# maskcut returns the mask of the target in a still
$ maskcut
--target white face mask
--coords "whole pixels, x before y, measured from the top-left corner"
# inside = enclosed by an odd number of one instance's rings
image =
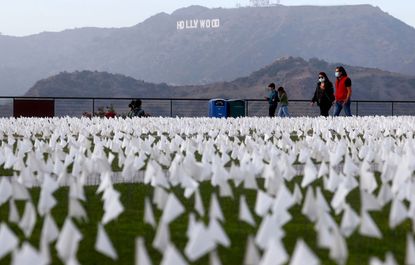
[[[325,82],[325,78],[320,78],[319,81],[321,83]]]
[[[335,77],[338,77],[336,78],[340,77],[340,72],[335,72]]]

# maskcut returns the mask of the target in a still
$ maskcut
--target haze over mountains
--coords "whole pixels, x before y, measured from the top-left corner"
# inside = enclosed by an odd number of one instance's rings
[[[65,72],[39,81],[28,91],[27,96],[45,96],[64,97],[68,96],[89,97],[102,97],[106,95],[131,98],[137,97],[178,98],[215,98],[219,97],[228,98],[262,99],[267,93],[266,86],[271,82],[277,81],[277,85],[285,86],[290,99],[311,99],[317,82],[319,71],[325,71],[332,77],[335,65],[316,59],[305,60],[291,57],[280,59],[248,76],[236,79],[230,82],[220,82],[206,85],[192,86],[170,86],[166,84],[153,84],[122,75],[103,72],[84,71],[71,73]],[[390,100],[407,100],[415,97],[415,78],[394,73],[369,68],[346,66],[353,79],[353,99]]]
[[[78,70],[102,71],[120,74],[148,82],[175,84],[206,84],[214,82],[229,81],[250,74],[282,57],[320,58],[328,61],[377,68],[415,76],[415,29],[375,7],[368,5],[329,7],[298,6],[292,7],[278,5],[273,7],[252,7],[229,9],[210,9],[198,6],[180,9],[170,15],[163,13],[156,15],[133,27],[118,29],[106,29],[88,28],[64,31],[59,33],[44,33],[26,37],[0,36],[0,94],[5,95],[22,95],[39,80],[64,71],[72,72]],[[220,19],[220,27],[214,28],[177,29],[177,22],[194,19]],[[111,94],[99,96],[120,96]]]

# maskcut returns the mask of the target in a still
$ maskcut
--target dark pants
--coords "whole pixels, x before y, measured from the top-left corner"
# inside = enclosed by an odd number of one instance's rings
[[[326,117],[330,116],[329,115],[329,111],[331,107],[331,104],[320,104],[320,115]]]
[[[275,117],[275,113],[277,108],[277,104],[273,105],[275,104],[270,104],[269,109],[269,117]]]

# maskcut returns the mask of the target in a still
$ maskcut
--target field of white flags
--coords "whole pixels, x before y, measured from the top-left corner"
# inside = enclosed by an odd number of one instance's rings
[[[228,119],[189,118],[103,119],[98,118],[0,119],[0,264],[175,264],[246,264],[290,264],[294,265],[335,264],[368,264],[372,265],[415,264],[414,230],[415,226],[415,117],[355,117],[351,118],[250,118]]]

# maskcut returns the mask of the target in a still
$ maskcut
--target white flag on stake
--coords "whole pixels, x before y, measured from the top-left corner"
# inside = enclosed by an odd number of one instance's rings
[[[175,247],[171,244],[169,244],[166,251],[165,252],[162,261],[160,265],[187,265],[187,263],[185,260]]]
[[[346,205],[346,208],[342,218],[341,225],[341,230],[342,234],[348,237],[353,234],[353,233],[360,223],[360,218],[356,212],[348,205]]]
[[[314,192],[312,187],[310,185],[307,190],[304,203],[302,208],[301,213],[306,216],[313,222],[314,222],[317,220],[319,212],[319,210],[316,204],[316,200],[314,196]]]
[[[80,240],[82,239],[82,235],[73,223],[70,218],[67,218],[62,229],[56,244],[56,249],[61,260],[66,263],[72,260],[76,260],[76,254],[78,250]]]
[[[205,212],[205,211],[201,197],[199,189],[196,189],[195,193],[195,209],[198,213],[200,216],[204,216]]]
[[[98,230],[97,237],[95,243],[95,250],[113,259],[113,260],[117,260],[118,258],[116,251],[113,246],[110,239],[105,231],[105,230],[102,224],[98,224]]]
[[[152,264],[145,246],[144,238],[140,237],[139,236],[136,240],[135,257],[135,265],[152,265]]]
[[[413,237],[409,232],[407,235],[406,253],[405,260],[405,264],[408,265],[415,265],[415,243]]]
[[[212,218],[214,219],[210,219],[210,222],[208,228],[209,232],[211,236],[215,241],[217,243],[225,247],[229,247],[231,244],[231,243],[228,237],[220,224],[217,220],[218,219]]]
[[[196,223],[197,225],[196,218],[196,217],[194,213],[190,213],[188,216],[188,225],[186,233],[187,238],[191,238],[191,237],[193,233],[193,228],[194,230]]]
[[[161,218],[161,221],[167,224],[168,224],[174,220],[179,216],[184,213],[185,209],[181,203],[174,194],[175,193],[170,193],[165,207]]]
[[[303,195],[300,188],[296,182],[294,189],[293,196],[295,200],[296,204],[301,205],[303,199]]]
[[[104,224],[104,225],[108,223],[119,216],[124,210],[124,208],[119,199],[118,192],[110,196],[109,197],[104,203],[104,214],[102,218],[102,224]]]
[[[329,172],[329,167],[328,167],[326,162],[322,162],[320,166],[319,171],[317,175],[318,178],[320,178],[324,176],[328,176]]]
[[[398,264],[395,259],[392,253],[391,252],[387,252],[385,258],[385,262],[376,257],[372,257],[369,262],[369,265],[398,265]]]
[[[309,158],[306,163],[304,169],[304,175],[302,180],[301,187],[304,188],[306,187],[317,179],[317,175],[318,173],[316,168],[314,164],[311,160],[310,158]]]
[[[382,207],[386,205],[388,203],[393,199],[393,196],[391,188],[389,184],[387,183],[383,183],[377,197],[378,202],[379,202]]]
[[[152,244],[152,246],[156,249],[161,253],[163,253],[166,249],[168,245],[170,242],[170,234],[168,225],[166,223],[160,222],[158,226],[156,234]]]
[[[76,219],[79,221],[83,221],[81,220],[87,221],[88,219],[87,214],[84,208],[81,203],[78,199],[70,198],[69,199],[69,205],[68,216]]]
[[[318,265],[320,264],[320,260],[318,258],[306,244],[302,239],[298,239],[297,242],[289,265],[302,265],[306,263],[308,264],[306,265]]]
[[[50,214],[47,214],[45,218],[44,219],[41,235],[41,240],[42,240],[47,243],[53,242],[54,241],[58,238],[59,234],[59,230],[53,218]]]
[[[216,246],[215,240],[212,236],[210,231],[206,228],[203,223],[196,223],[193,228],[192,234],[187,243],[184,251],[186,255],[190,261],[195,261],[204,255],[208,253],[213,250]]]
[[[27,203],[26,201],[25,209],[22,217],[19,223],[19,226],[22,230],[27,238],[30,237],[36,223],[36,211],[32,203],[33,202],[28,201]]]
[[[9,200],[9,199],[12,195],[12,186],[10,183],[9,179],[6,177],[1,177],[0,180],[0,206]]]
[[[255,213],[259,216],[264,217],[268,212],[271,207],[273,202],[274,202],[274,198],[269,195],[261,190],[258,190],[256,199],[255,208]]]
[[[154,188],[153,201],[153,202],[157,207],[160,210],[164,209],[169,195],[164,189],[165,188],[159,187],[158,186]]]
[[[381,210],[381,206],[380,204],[374,196],[374,195],[363,190],[361,190],[361,200],[362,210],[367,211],[372,211],[370,210],[376,211]]]
[[[1,222],[0,227],[0,243],[1,241],[0,248],[0,260],[6,255],[17,247],[19,242],[17,237],[7,225]]]
[[[41,254],[30,245],[29,243],[25,242],[20,250],[16,251],[13,256],[12,265],[30,265],[34,264],[41,265],[46,265],[46,262]]]
[[[52,209],[57,203],[56,199],[55,199],[51,193],[44,188],[42,188],[39,201],[38,204],[38,211],[40,216],[44,216],[45,214],[50,212]]]
[[[285,264],[288,260],[289,257],[281,241],[278,240],[274,238],[273,239],[269,241],[268,246],[261,260],[260,265],[276,265]]]
[[[404,205],[399,199],[395,198],[392,203],[389,216],[389,225],[391,229],[393,229],[397,227],[400,224],[407,219],[408,215],[408,211]]]
[[[331,259],[335,260],[338,264],[345,264],[347,260],[348,256],[347,242],[346,241],[338,229],[334,229],[332,233],[333,237],[333,241],[330,247],[329,255]]]
[[[13,223],[18,224],[20,220],[20,218],[18,210],[16,205],[14,199],[10,199],[9,202],[9,217],[8,219],[10,223]]]
[[[144,221],[145,223],[150,225],[154,228],[156,227],[156,223],[152,207],[150,200],[147,198],[145,198],[145,202],[144,217]]]
[[[210,219],[215,218],[221,221],[224,221],[224,217],[219,203],[215,193],[214,192],[211,196],[210,206],[209,213],[209,217],[212,218]]]
[[[11,182],[12,188],[13,189],[12,196],[14,200],[28,200],[30,199],[30,195],[26,187],[17,181],[18,180],[13,179]]]
[[[361,223],[359,231],[360,234],[365,236],[377,238],[382,238],[382,235],[379,229],[373,220],[367,212],[363,211],[362,210],[361,219]]]
[[[262,220],[262,221],[257,232],[255,239],[255,244],[262,249],[266,249],[268,245],[269,241],[275,237],[277,237],[278,240],[282,238],[283,234],[283,232],[278,230],[282,230],[278,226],[277,222],[274,217],[270,215],[266,215]]]
[[[239,210],[239,220],[243,221],[255,227],[256,223],[251,213],[247,204],[246,199],[244,195],[241,195],[240,197]]]
[[[272,206],[272,210],[274,213],[278,211],[287,210],[289,210],[296,202],[296,200],[294,196],[288,189],[285,184],[282,183],[279,188],[277,196],[274,201]]]
[[[246,248],[243,265],[255,265],[259,264],[261,257],[259,252],[255,244],[255,239],[250,235],[248,238],[246,246]]]
[[[217,251],[212,251],[211,253],[210,251],[209,258],[209,265],[222,265],[222,264],[218,255]]]

